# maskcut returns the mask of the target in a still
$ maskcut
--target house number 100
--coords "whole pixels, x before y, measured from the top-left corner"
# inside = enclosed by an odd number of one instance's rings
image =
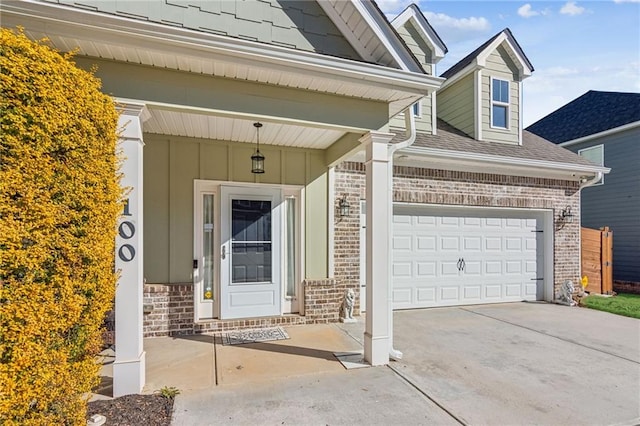
[[[121,238],[125,240],[131,239],[136,233],[135,226],[132,222],[125,220],[119,225],[118,229],[118,233]],[[118,250],[118,256],[121,260],[125,262],[129,262],[134,259],[136,254],[135,249],[132,245],[127,243],[122,245]],[[124,207],[123,216],[133,216],[129,211],[129,199],[127,199]]]

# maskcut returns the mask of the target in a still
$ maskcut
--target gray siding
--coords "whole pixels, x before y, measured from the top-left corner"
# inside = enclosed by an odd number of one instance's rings
[[[442,90],[437,92],[437,116],[441,119],[460,130],[471,137],[475,137],[474,118],[474,76],[471,74],[458,81]]]
[[[640,129],[636,128],[569,147],[571,151],[577,152],[581,149],[604,144],[604,165],[611,168],[611,172],[604,177],[604,184],[583,189],[581,196],[581,210],[582,226],[597,229],[604,226],[610,226],[614,236],[613,257],[613,274],[615,280],[633,281],[640,282],[640,174],[639,170],[640,160]]]
[[[302,50],[332,55],[350,59],[361,59],[342,34],[315,1],[249,0],[230,0],[218,1],[196,0],[84,0],[80,2],[72,0],[45,0],[47,1],[96,11],[141,20],[256,41]]]

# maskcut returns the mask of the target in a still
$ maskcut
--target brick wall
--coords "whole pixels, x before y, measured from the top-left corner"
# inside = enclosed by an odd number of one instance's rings
[[[412,167],[396,166],[394,170],[394,202],[416,203],[487,207],[503,207],[549,209],[554,210],[554,221],[565,207],[570,206],[575,217],[579,217],[580,200],[577,182],[548,179],[429,169]],[[335,168],[335,192],[337,197],[346,196],[352,208],[352,215],[347,218],[336,218],[334,237],[335,245],[334,258],[335,278],[346,285],[359,289],[360,261],[360,243],[359,239],[360,223],[360,200],[365,199],[365,174],[364,163],[346,162]],[[555,224],[554,247],[554,284],[557,288],[563,281],[570,279],[577,283],[580,274],[579,243],[579,224],[577,220],[570,224]]]
[[[339,319],[339,311],[346,288],[333,279],[304,280],[305,315],[292,314],[272,317],[248,318],[228,320],[207,320],[195,323],[194,318],[193,284],[144,284],[144,300],[145,310],[143,328],[144,337],[153,337],[213,333],[241,329],[334,322]]]
[[[334,279],[318,279],[314,280],[304,280],[304,293],[305,315],[310,323],[321,323],[336,322],[339,318],[339,313],[345,290],[345,286]]]

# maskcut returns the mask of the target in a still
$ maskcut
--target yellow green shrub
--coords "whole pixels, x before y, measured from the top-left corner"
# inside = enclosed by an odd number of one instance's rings
[[[98,367],[93,359],[101,344],[101,327],[105,314],[111,307],[115,289],[114,248],[117,215],[121,211],[116,152],[118,116],[112,99],[100,92],[100,81],[91,74],[76,67],[69,55],[62,55],[42,42],[31,42],[23,33],[0,29],[0,390],[0,424],[84,424],[87,394],[98,381]]]

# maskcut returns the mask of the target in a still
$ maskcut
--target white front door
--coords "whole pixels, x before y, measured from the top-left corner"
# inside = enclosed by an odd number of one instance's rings
[[[226,319],[281,315],[281,209],[282,193],[280,189],[221,186],[220,237],[220,318]]]

